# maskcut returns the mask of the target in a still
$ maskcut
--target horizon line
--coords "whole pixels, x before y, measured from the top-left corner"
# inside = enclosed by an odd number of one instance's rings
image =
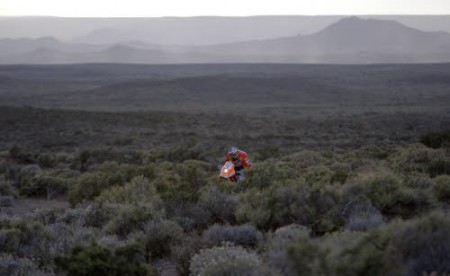
[[[450,14],[402,14],[393,13],[391,14],[313,14],[315,15],[307,14],[280,14],[238,15],[201,15],[179,16],[175,15],[155,16],[68,16],[46,15],[0,15],[0,18],[47,18],[70,19],[137,19],[152,18],[156,19],[165,18],[209,18],[213,17],[228,18],[237,18],[260,17],[322,17],[357,16],[355,17],[362,16],[450,16]]]

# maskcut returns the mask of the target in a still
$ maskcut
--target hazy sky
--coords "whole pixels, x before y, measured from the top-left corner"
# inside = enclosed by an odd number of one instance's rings
[[[332,14],[341,15],[382,14],[450,14],[450,0],[0,0],[0,16],[33,15],[45,15],[69,17],[148,17],[171,16],[189,16],[210,15],[233,16],[260,15],[328,15]]]

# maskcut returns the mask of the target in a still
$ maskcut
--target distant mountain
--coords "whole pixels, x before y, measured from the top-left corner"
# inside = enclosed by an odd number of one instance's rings
[[[310,34],[318,31],[344,17],[342,16],[267,16],[233,17],[201,16],[199,17],[172,17],[150,18],[69,18],[47,17],[0,17],[0,38],[19,38],[24,37],[35,38],[49,36],[66,42],[94,44],[114,44],[137,40],[152,44],[167,45],[209,45],[257,39],[266,39],[299,34]]]
[[[153,44],[141,41],[133,41],[116,44],[105,44],[99,45],[66,43],[50,37],[33,39],[0,39],[0,63],[92,63],[97,62],[112,63],[159,63],[163,64],[172,63],[244,63],[248,62],[305,63],[411,63],[434,62],[450,62],[450,34],[443,32],[426,32],[412,28],[391,20],[365,19],[350,17],[341,20],[316,33],[308,35],[298,35],[266,40],[256,40],[207,46],[168,46]]]
[[[450,34],[443,32],[426,32],[407,27],[395,21],[370,19],[362,19],[355,17],[343,19],[315,34],[304,36],[298,36],[267,40],[250,41],[246,42],[212,46],[206,48],[210,53],[215,52],[223,55],[237,57],[247,61],[254,61],[254,60],[271,62],[275,61],[288,62],[360,63],[399,62],[450,62]]]
[[[95,45],[85,44],[77,44],[65,43],[56,39],[53,37],[41,37],[39,38],[26,38],[12,39],[8,38],[4,39],[0,39],[0,56],[25,54],[36,50],[40,48],[44,48],[49,49],[67,52],[82,52],[93,51],[105,48],[106,46]]]
[[[49,17],[0,17],[0,38],[28,38],[51,37],[64,42],[87,44],[116,44],[131,41],[142,41],[146,43],[164,45],[210,45],[260,39],[268,39],[316,33],[346,16],[265,16],[231,17],[204,16],[202,17],[172,17],[150,18],[71,18]],[[406,15],[370,16],[360,17],[387,20],[394,20],[413,28],[424,31],[443,31],[450,32],[450,15]]]

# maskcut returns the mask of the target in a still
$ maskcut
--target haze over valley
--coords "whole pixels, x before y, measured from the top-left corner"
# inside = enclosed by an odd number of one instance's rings
[[[141,63],[162,64],[185,63],[308,63],[397,63],[450,62],[450,16],[382,16],[366,18],[362,17],[324,16],[319,17],[285,16],[263,16],[261,17],[223,17],[112,19],[30,18],[0,18],[0,63],[6,64],[29,63],[37,64],[86,63]]]

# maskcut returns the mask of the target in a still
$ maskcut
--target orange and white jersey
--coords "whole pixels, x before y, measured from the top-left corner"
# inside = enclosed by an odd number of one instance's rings
[[[251,169],[252,167],[251,161],[249,159],[247,153],[246,153],[243,151],[239,150],[238,153],[238,158],[236,159],[234,159],[233,155],[229,153],[227,155],[224,161],[224,163],[231,160],[235,165],[237,168],[244,167]]]

